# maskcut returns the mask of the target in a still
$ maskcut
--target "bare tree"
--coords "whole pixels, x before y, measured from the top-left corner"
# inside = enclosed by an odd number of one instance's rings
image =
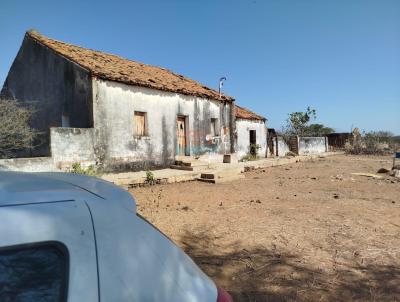
[[[35,139],[38,134],[37,130],[30,127],[29,122],[34,112],[33,108],[19,106],[16,100],[0,99],[0,158],[5,158],[16,157],[18,151],[25,150],[33,148]]]

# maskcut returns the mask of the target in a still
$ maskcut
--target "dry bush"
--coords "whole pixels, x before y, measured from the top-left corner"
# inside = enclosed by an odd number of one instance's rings
[[[38,134],[37,131],[29,126],[29,122],[34,112],[34,108],[24,107],[19,107],[16,100],[0,99],[0,158],[5,158],[16,157],[19,151],[23,150],[32,149],[34,146],[34,141]]]
[[[355,137],[352,143],[348,142],[345,145],[345,149],[346,153],[353,154],[380,155],[389,154],[396,150],[396,145],[393,139],[393,135],[389,132],[385,131],[372,131],[358,137]]]

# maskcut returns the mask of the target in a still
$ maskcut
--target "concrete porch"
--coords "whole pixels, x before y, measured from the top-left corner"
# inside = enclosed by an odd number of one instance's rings
[[[210,163],[202,170],[192,170],[164,169],[152,171],[157,183],[164,184],[189,181],[199,180],[211,183],[219,183],[236,180],[244,177],[243,172],[248,170],[272,167],[306,161],[322,157],[343,154],[343,152],[325,152],[325,153],[314,155],[305,155],[293,157],[264,158],[259,160],[253,161],[234,163],[230,164],[226,163]],[[134,187],[146,185],[146,171],[141,171],[139,172],[116,173],[104,174],[102,178],[115,184],[128,189]],[[200,167],[195,165],[192,167]]]

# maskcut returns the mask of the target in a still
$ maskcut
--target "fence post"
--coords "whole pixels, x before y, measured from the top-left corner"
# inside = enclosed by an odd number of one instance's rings
[[[329,151],[328,138],[327,136],[323,137],[325,138],[325,152],[328,152]]]
[[[300,155],[300,137],[298,136],[296,136],[297,142],[297,155]]]

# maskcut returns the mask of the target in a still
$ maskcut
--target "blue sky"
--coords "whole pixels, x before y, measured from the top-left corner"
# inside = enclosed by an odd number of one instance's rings
[[[388,130],[400,135],[400,1],[396,0],[325,0],[280,0],[220,1],[216,0],[146,1],[40,1],[0,0],[0,86],[4,80],[21,43],[25,30],[33,28],[52,38],[86,47],[116,54],[138,61],[167,68],[196,80],[212,88],[217,88],[219,76],[228,77],[223,91],[236,99],[238,103],[268,117],[270,126],[279,129],[284,123],[289,112],[302,111],[309,105],[317,110],[317,122],[323,123],[340,131],[348,131],[353,126],[365,130]]]

